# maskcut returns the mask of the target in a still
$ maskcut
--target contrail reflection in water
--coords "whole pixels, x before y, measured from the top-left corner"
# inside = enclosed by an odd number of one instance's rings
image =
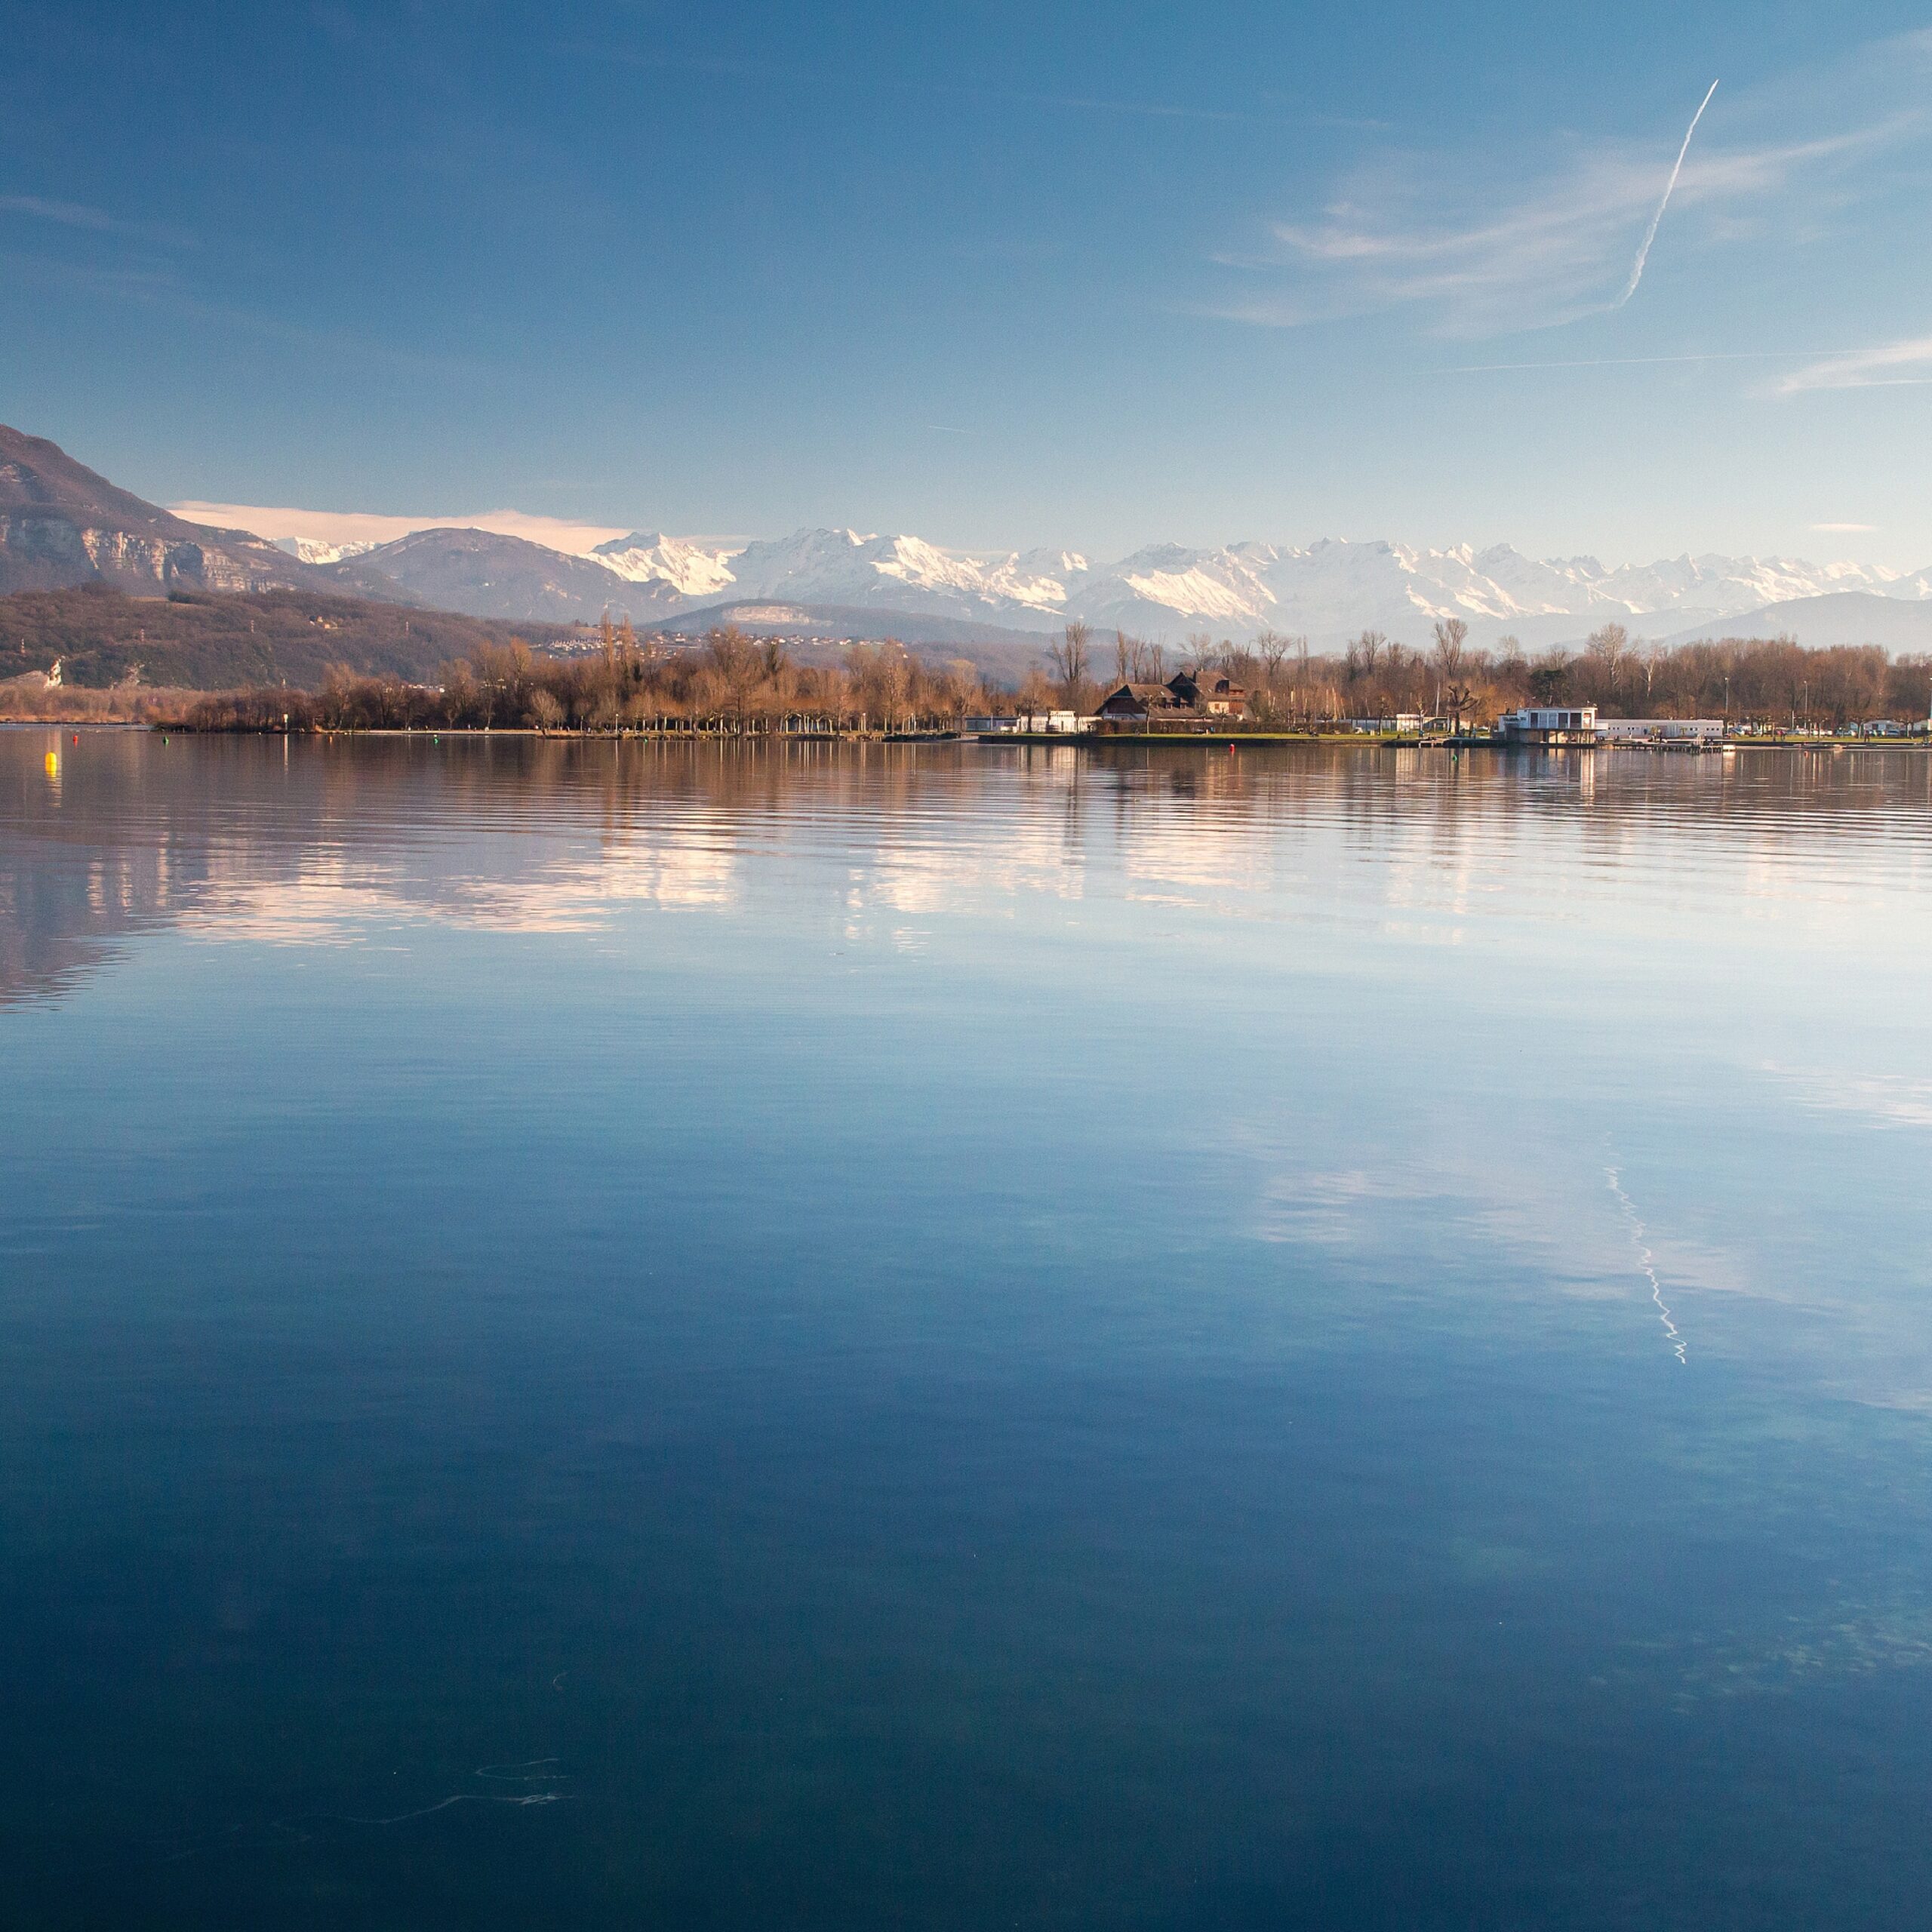
[[[1687,1365],[1686,1345],[1662,1296],[1660,1281],[1652,1252],[1646,1241],[1646,1228],[1621,1183],[1620,1170],[1614,1164],[1605,1166],[1604,1172],[1607,1186],[1620,1204],[1640,1270],[1650,1283],[1652,1299],[1659,1311],[1661,1324],[1678,1363]]]

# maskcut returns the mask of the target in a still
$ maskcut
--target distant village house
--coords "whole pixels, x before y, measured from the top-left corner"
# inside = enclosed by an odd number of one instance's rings
[[[1204,669],[1180,672],[1164,684],[1131,681],[1118,685],[1103,700],[1095,715],[1102,719],[1134,721],[1180,721],[1209,717],[1239,719],[1247,715],[1246,691],[1224,673]]]

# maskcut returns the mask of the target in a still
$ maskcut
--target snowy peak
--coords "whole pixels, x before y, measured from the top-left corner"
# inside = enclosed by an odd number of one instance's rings
[[[1855,591],[1897,599],[1932,600],[1932,570],[1907,575],[1869,565],[1688,553],[1641,565],[1607,566],[1593,555],[1536,559],[1505,543],[1426,547],[1327,537],[1299,547],[1250,540],[1209,547],[1155,543],[1111,564],[1054,546],[991,555],[949,550],[918,537],[830,527],[734,546],[641,531],[600,545],[586,556],[553,560],[583,610],[624,609],[663,617],[740,599],[970,621],[1048,632],[1072,618],[1171,643],[1198,631],[1239,639],[1269,628],[1328,648],[1368,628],[1413,645],[1426,642],[1436,621],[1460,617],[1480,644],[1512,633],[1527,645],[1577,637],[1607,621],[1656,635],[1752,613],[1791,600]],[[367,549],[300,543],[284,545],[304,560],[331,561]],[[466,589],[464,609],[512,594],[495,580]],[[546,594],[538,611],[496,607],[478,614],[513,617],[551,614],[558,601]],[[579,585],[566,566],[598,577]]]
[[[1426,642],[1435,622],[1459,617],[1480,644],[1512,633],[1527,645],[1577,637],[1609,621],[1653,635],[1743,615],[1782,602],[1847,592],[1932,601],[1932,571],[1906,574],[1872,565],[1687,552],[1645,564],[1608,565],[1590,554],[1539,559],[1505,542],[1424,546],[1325,537],[1297,546],[1251,539],[1208,546],[1155,542],[1109,563],[1059,546],[990,553],[952,550],[917,535],[832,526],[735,544],[638,530],[568,561],[608,575],[576,592],[581,605],[666,617],[740,600],[883,612],[1048,632],[1071,620],[1171,642],[1198,632],[1241,639],[1266,628],[1331,647],[1368,628],[1412,645]],[[288,539],[281,547],[304,561],[331,565],[371,547]],[[497,594],[494,583],[469,592],[472,604]]]
[[[1381,629],[1406,642],[1423,641],[1435,620],[1460,617],[1481,641],[1514,631],[1527,642],[1576,635],[1605,622],[1669,619],[1670,626],[1719,620],[1784,601],[1841,590],[1865,590],[1898,598],[1932,597],[1931,573],[1906,577],[1875,567],[1704,555],[1608,569],[1593,556],[1538,561],[1506,544],[1435,549],[1324,538],[1301,549],[1250,542],[1202,549],[1171,544],[1149,546],[1109,568],[1088,572],[1070,589],[1066,611],[1097,623],[1158,635],[1199,625],[1233,636],[1268,626],[1331,645],[1364,628]]]
[[[657,534],[635,533],[598,545],[590,554],[628,583],[667,585],[680,595],[701,601],[714,598],[731,587],[735,580],[728,561],[733,552]]]
[[[929,614],[992,617],[1009,612],[1051,613],[1060,608],[1066,598],[1065,582],[1045,572],[1024,568],[1017,556],[988,563],[949,552],[915,536],[866,536],[851,530],[806,530],[776,541],[751,543],[731,560],[738,595],[860,608],[905,609]]]
[[[338,544],[309,538],[286,537],[276,540],[276,547],[306,563],[319,565],[334,564],[366,555],[380,546],[380,540],[360,540]]]
[[[1036,549],[1022,553],[1013,553],[984,565],[986,589],[994,598],[1007,599],[1029,610],[1049,614],[1060,613],[1090,572],[1087,560],[1078,553],[1064,550]]]

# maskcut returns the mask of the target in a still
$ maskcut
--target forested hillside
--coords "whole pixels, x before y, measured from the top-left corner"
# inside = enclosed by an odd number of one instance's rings
[[[0,679],[60,664],[63,683],[100,688],[128,681],[208,690],[262,686],[318,687],[330,666],[419,681],[430,676],[441,664],[519,635],[538,645],[571,635],[566,626],[512,624],[349,598],[282,590],[231,595],[178,591],[166,598],[129,597],[97,582],[74,589],[22,592],[0,598]]]

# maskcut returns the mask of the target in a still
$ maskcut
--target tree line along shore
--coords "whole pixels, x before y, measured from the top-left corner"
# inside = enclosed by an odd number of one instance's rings
[[[781,643],[721,627],[693,647],[648,647],[608,621],[589,649],[558,656],[517,639],[478,643],[423,680],[330,666],[312,689],[269,683],[213,692],[125,682],[95,688],[17,676],[0,687],[0,714],[19,720],[132,721],[186,731],[526,731],[753,736],[795,733],[866,734],[960,730],[968,718],[1008,717],[1057,708],[1087,715],[1110,688],[1206,667],[1228,674],[1246,693],[1246,717],[1213,722],[1214,733],[1315,734],[1346,728],[1343,721],[1422,715],[1473,730],[1519,705],[1596,704],[1604,713],[1632,718],[1718,717],[1740,728],[1843,731],[1878,720],[1924,721],[1932,710],[1932,654],[1890,656],[1877,645],[1807,648],[1788,638],[1740,638],[1663,648],[1631,639],[1620,625],[1601,626],[1581,649],[1527,654],[1506,637],[1493,650],[1472,647],[1460,621],[1445,620],[1423,649],[1366,630],[1340,652],[1312,653],[1304,640],[1266,632],[1243,646],[1197,635],[1180,650],[1118,633],[1103,644],[1078,623],[1044,647],[1041,664],[1003,688],[965,658],[934,665],[891,642],[853,645],[832,664],[798,662]]]

